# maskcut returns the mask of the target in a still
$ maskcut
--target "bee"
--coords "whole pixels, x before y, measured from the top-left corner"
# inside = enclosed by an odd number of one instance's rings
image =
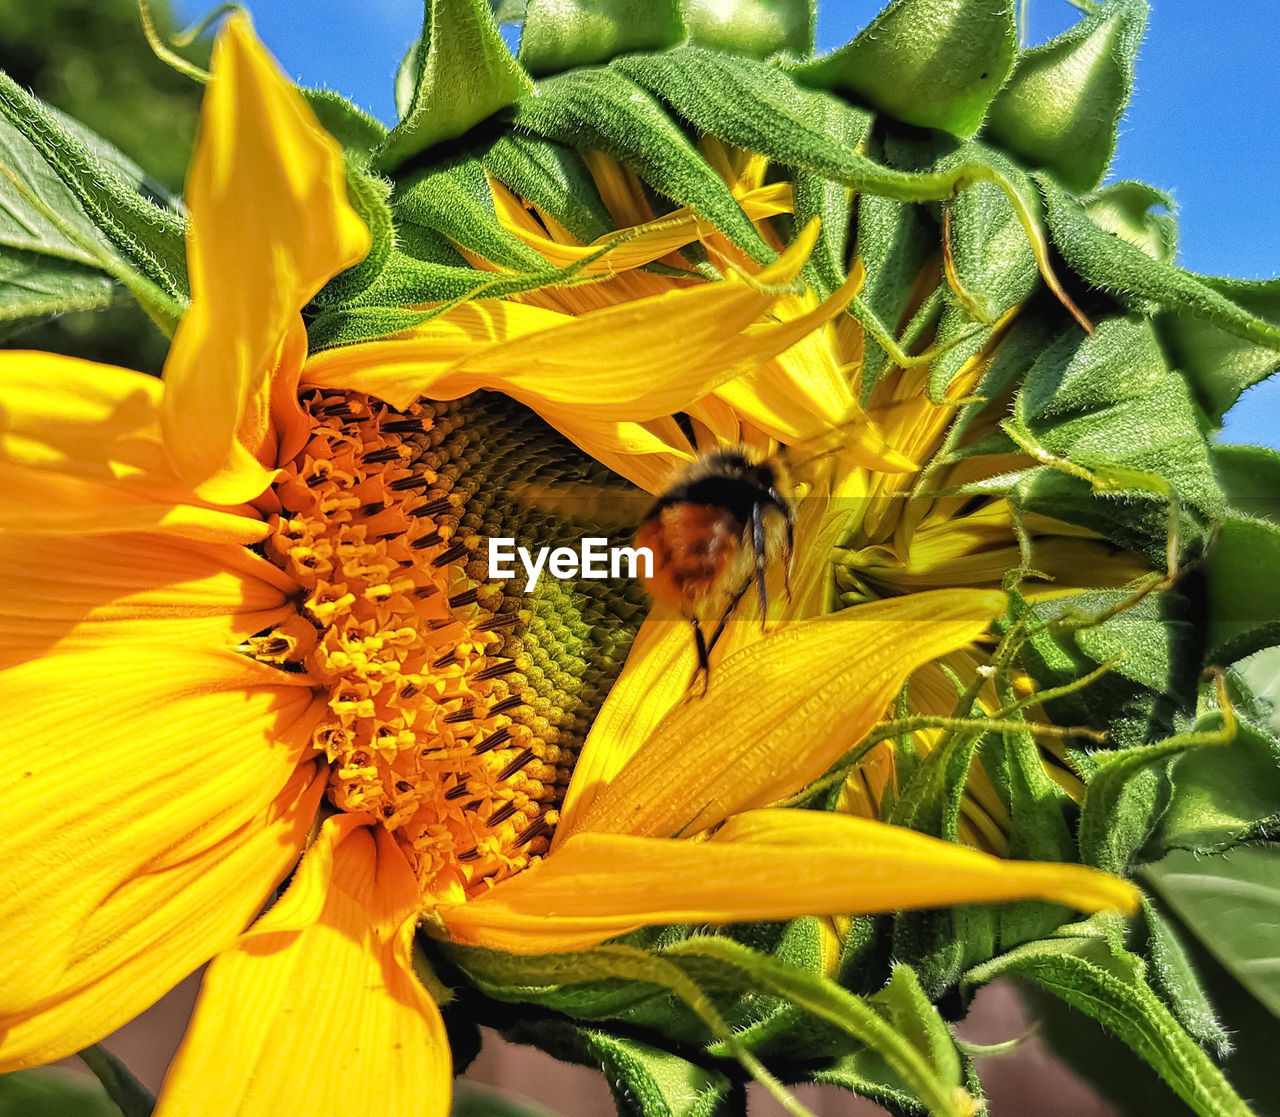
[[[790,596],[789,574],[794,546],[795,508],[786,491],[786,477],[780,464],[770,460],[755,461],[743,447],[717,449],[682,470],[649,509],[637,533],[636,545],[650,550],[654,561],[645,582],[651,597],[676,609],[691,623],[698,661],[691,687],[701,678],[704,695],[709,677],[710,656],[742,598],[754,584],[760,604],[762,629],[768,602],[765,574],[772,563],[782,563],[788,600]],[[714,625],[708,638],[703,625]]]

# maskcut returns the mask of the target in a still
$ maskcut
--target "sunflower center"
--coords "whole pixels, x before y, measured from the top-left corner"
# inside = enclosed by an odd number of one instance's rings
[[[314,424],[309,441],[274,486],[281,507],[266,552],[306,590],[301,610],[311,630],[299,654],[307,671],[327,694],[327,712],[313,733],[313,745],[330,760],[329,799],[339,810],[371,813],[396,834],[416,870],[425,895],[470,893],[520,870],[546,852],[580,741],[582,670],[548,684],[548,641],[526,647],[540,604],[487,582],[487,536],[512,533],[510,517],[484,482],[489,451],[502,453],[500,424],[476,425],[460,403],[418,403],[401,412],[360,393],[326,391],[302,400]]]

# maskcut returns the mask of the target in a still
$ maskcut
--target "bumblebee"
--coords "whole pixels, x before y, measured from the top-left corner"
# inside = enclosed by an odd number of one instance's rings
[[[754,583],[760,604],[762,629],[768,602],[766,574],[771,563],[782,562],[789,597],[789,575],[794,543],[795,507],[784,493],[785,479],[781,467],[770,461],[754,461],[743,447],[714,450],[680,472],[649,509],[636,535],[636,545],[650,550],[654,561],[645,585],[652,598],[676,608],[691,623],[698,660],[693,682],[701,678],[705,694],[711,655],[737,605]],[[708,638],[703,625],[715,624]]]

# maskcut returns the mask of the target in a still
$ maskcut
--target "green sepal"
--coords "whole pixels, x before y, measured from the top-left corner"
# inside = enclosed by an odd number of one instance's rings
[[[1275,1015],[1280,1017],[1280,955],[1274,928],[1280,923],[1280,846],[1273,842],[1239,846],[1225,853],[1200,856],[1190,851],[1176,851],[1143,869],[1143,874],[1163,900],[1242,985]]]
[[[981,984],[999,977],[1018,977],[1030,980],[1063,1002],[1098,1021],[1153,1067],[1170,1087],[1201,1117],[1252,1117],[1251,1112],[1207,1054],[1195,1042],[1145,980],[1142,960],[1105,937],[1073,933],[1090,925],[1082,924],[1062,929],[1055,937],[1027,944],[971,970],[965,976],[965,984]]]
[[[1122,239],[1095,222],[1084,206],[1047,175],[1033,175],[1047,201],[1046,220],[1054,243],[1071,269],[1085,281],[1144,313],[1157,309],[1193,317],[1243,340],[1273,351],[1280,350],[1280,323],[1269,319],[1266,307],[1280,308],[1280,281],[1253,282],[1225,281],[1201,277],[1157,261],[1138,246]],[[1258,303],[1257,313],[1249,308]]]
[[[392,208],[398,225],[411,224],[439,233],[452,242],[501,267],[522,271],[539,271],[546,267],[545,260],[502,226],[496,215],[491,194],[481,161],[475,155],[465,155],[414,174],[397,185],[392,198]]]
[[[1208,630],[1205,660],[1208,664],[1227,665],[1260,650],[1280,643],[1280,581],[1276,575],[1280,567],[1280,526],[1273,522],[1231,514],[1219,518],[1215,543],[1206,556]]]
[[[1185,380],[1169,366],[1149,320],[1134,316],[1099,321],[1091,338],[1073,326],[1049,341],[1034,360],[1015,400],[1015,414],[1001,426],[1023,449],[1047,464],[972,487],[976,491],[1006,491],[1019,507],[1090,528],[1118,544],[1147,555],[1154,564],[1163,564],[1169,536],[1171,502],[1176,498],[1182,547],[1189,553],[1207,536],[1207,526],[1225,507]]]
[[[630,1038],[571,1021],[553,1018],[535,1021],[519,1021],[500,1030],[505,1039],[534,1045],[563,1061],[584,1065],[603,1072],[610,1089],[619,1117],[717,1117],[731,1086],[727,1077],[718,1071],[701,1067],[674,1054]],[[489,1117],[491,1110],[476,1110],[476,1117]]]
[[[1224,493],[1229,509],[1252,519],[1265,520],[1280,526],[1280,451],[1269,447],[1251,445],[1213,444],[1209,448],[1216,475]]]
[[[729,190],[658,103],[618,68],[612,68],[568,73],[540,82],[537,96],[523,99],[517,106],[515,127],[576,147],[595,148],[632,166],[653,189],[708,220],[757,260],[770,261],[774,256]]]
[[[854,254],[864,262],[867,278],[858,301],[879,321],[897,325],[906,314],[922,268],[937,249],[937,230],[922,207],[863,192],[856,197],[856,237]],[[869,332],[866,340],[861,382],[863,402],[868,400],[880,375],[890,362],[886,348]],[[1003,348],[997,349],[997,359]]]
[[[889,982],[882,990],[869,998],[869,1003],[883,1015],[895,1030],[924,1056],[940,1082],[958,1087],[962,1080],[960,1058],[948,1026],[925,992],[916,973],[910,966],[899,963],[893,966]]]
[[[0,1075],[0,1117],[121,1117],[121,1111],[93,1078],[60,1068],[51,1067],[17,1071]]]
[[[1156,766],[1192,746],[1174,737],[1159,743],[1095,755],[1096,768],[1088,783],[1085,801],[1082,806],[1078,835],[1081,861],[1111,873],[1123,873],[1148,836],[1162,804],[1161,799],[1165,791],[1161,775]]]
[[[814,217],[820,221],[818,238],[811,256],[804,268],[805,281],[824,298],[842,284],[847,273],[849,231],[854,211],[849,188],[809,168],[799,167],[793,170],[794,219],[797,228],[805,228]],[[866,141],[871,119],[863,114],[851,114],[844,111],[844,106],[834,100],[813,103],[819,129],[850,149],[856,149]]]
[[[1146,183],[1127,180],[1110,184],[1082,200],[1088,217],[1099,227],[1136,246],[1159,263],[1171,265],[1176,254],[1177,238],[1177,224],[1174,199],[1169,195]],[[1164,207],[1165,213],[1153,212],[1154,207]]]
[[[1216,852],[1273,831],[1280,823],[1280,743],[1271,732],[1245,721],[1238,722],[1235,739],[1219,748],[1190,751],[1176,760],[1170,771],[1172,789],[1169,804],[1160,819],[1150,846],[1161,852],[1177,849]]]
[[[909,124],[940,129],[962,137],[972,135],[981,125],[991,103],[1012,69],[1017,43],[1013,0],[895,0],[851,42],[828,56],[791,68],[796,80],[812,87],[835,88],[860,96],[876,108]]]
[[[1019,54],[1011,76],[990,105],[985,132],[1032,166],[1048,169],[1067,187],[1080,193],[1091,189],[1102,179],[1114,151],[1119,120],[1132,92],[1134,63],[1145,27],[1148,8],[1144,0],[1113,0],[1096,6],[1090,15],[1062,36]]]
[[[779,52],[786,52],[799,57],[810,56],[814,47],[815,0],[721,0],[682,0],[681,7],[689,39],[694,44],[736,55],[763,59]]]
[[[1271,334],[1263,340],[1242,336],[1239,329],[1228,329],[1205,318],[1186,315],[1171,309],[1159,315],[1156,321],[1173,363],[1187,376],[1202,407],[1213,424],[1220,425],[1225,414],[1247,388],[1263,380],[1280,369],[1280,343],[1276,339],[1280,316],[1280,279],[1250,281],[1215,277],[1198,277],[1198,281],[1211,292],[1272,326]]]
[[[107,1094],[125,1117],[150,1117],[155,1106],[155,1099],[120,1059],[100,1044],[95,1044],[79,1052],[79,1057],[93,1073]]]
[[[775,995],[833,1025],[877,1053],[934,1115],[958,1114],[960,1075],[955,1049],[945,1025],[909,967],[897,966],[888,988],[869,998],[856,997],[819,973],[802,970],[753,951],[732,940],[717,936],[699,936],[671,945],[662,956],[674,962],[698,984],[706,988],[721,983],[738,984],[745,979],[745,986]]]
[[[815,1084],[835,1086],[881,1105],[891,1113],[912,1117],[925,1117],[927,1111],[886,1064],[878,1053],[868,1048],[863,1048],[840,1057],[830,1064],[813,1071],[811,1077]]]
[[[1143,910],[1148,933],[1146,951],[1150,963],[1148,972],[1153,989],[1159,994],[1179,1022],[1198,1043],[1222,1059],[1231,1049],[1230,1036],[1222,1026],[1191,958],[1174,922],[1148,897],[1144,897]]]
[[[531,75],[541,77],[577,68],[602,64],[624,53],[668,48],[682,42],[687,36],[678,0],[527,0],[518,58]]]
[[[980,751],[980,761],[1008,812],[1009,856],[1013,859],[1071,863],[1078,858],[1069,822],[1077,811],[1068,794],[1046,773],[1046,761],[1030,732],[1006,732],[987,734]],[[1046,934],[1063,922],[1067,912],[1062,906],[1036,901],[1002,904],[997,913],[997,942],[1003,950]],[[1015,699],[1009,684],[996,680],[1002,704],[1008,707]]]
[[[1185,600],[1173,593],[1151,594],[1098,624],[1095,618],[1127,602],[1125,591],[1092,591],[1039,603],[1028,609],[1014,591],[1010,597],[1033,630],[1019,652],[1023,666],[1043,690],[1067,685],[1107,664],[1109,668],[1086,689],[1045,701],[1045,707],[1056,725],[1087,725],[1107,732],[1109,745],[1120,748],[1139,747],[1175,731],[1179,718],[1190,719],[1196,707],[1200,662],[1185,649],[1195,636]],[[1088,752],[1068,746],[1071,764],[1088,778],[1095,770],[1101,751]]]
[[[507,49],[485,0],[426,0],[423,32],[404,71],[414,80],[406,113],[374,153],[375,168],[387,171],[440,142],[457,138],[499,110],[509,106],[532,89],[532,80]]]
[[[337,92],[326,89],[300,88],[300,92],[316,116],[321,126],[349,152],[356,152],[367,156],[386,140],[388,131],[384,124]]]
[[[484,170],[519,196],[550,215],[583,243],[588,243],[613,231],[614,223],[580,154],[573,147],[536,137],[514,132],[499,138],[482,151],[481,160]]]

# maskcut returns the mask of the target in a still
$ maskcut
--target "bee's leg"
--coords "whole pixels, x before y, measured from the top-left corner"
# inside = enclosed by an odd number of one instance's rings
[[[785,539],[783,551],[781,556],[784,575],[784,590],[789,603],[792,599],[790,577],[794,548],[795,513],[792,507],[774,487],[769,489],[770,506],[774,508],[782,515],[785,525]],[[757,560],[759,563],[759,552],[757,552]]]
[[[792,594],[790,582],[790,578],[794,549],[794,520],[788,515],[786,522],[785,548],[782,557],[784,576],[784,591],[789,604],[792,600]]]
[[[710,649],[705,639],[698,619],[694,616],[691,620],[697,658],[697,665],[690,683],[691,692],[696,686],[701,678],[702,685],[701,694],[705,696],[709,682],[709,659]],[[718,629],[712,643],[719,634]]]
[[[752,508],[751,521],[751,531],[754,562],[754,580],[760,605],[760,620],[761,632],[765,630],[768,601],[766,583],[766,569],[768,558],[763,506],[757,502]],[[728,615],[727,611],[719,624],[722,629]],[[733,600],[734,607],[740,599],[741,592]]]

